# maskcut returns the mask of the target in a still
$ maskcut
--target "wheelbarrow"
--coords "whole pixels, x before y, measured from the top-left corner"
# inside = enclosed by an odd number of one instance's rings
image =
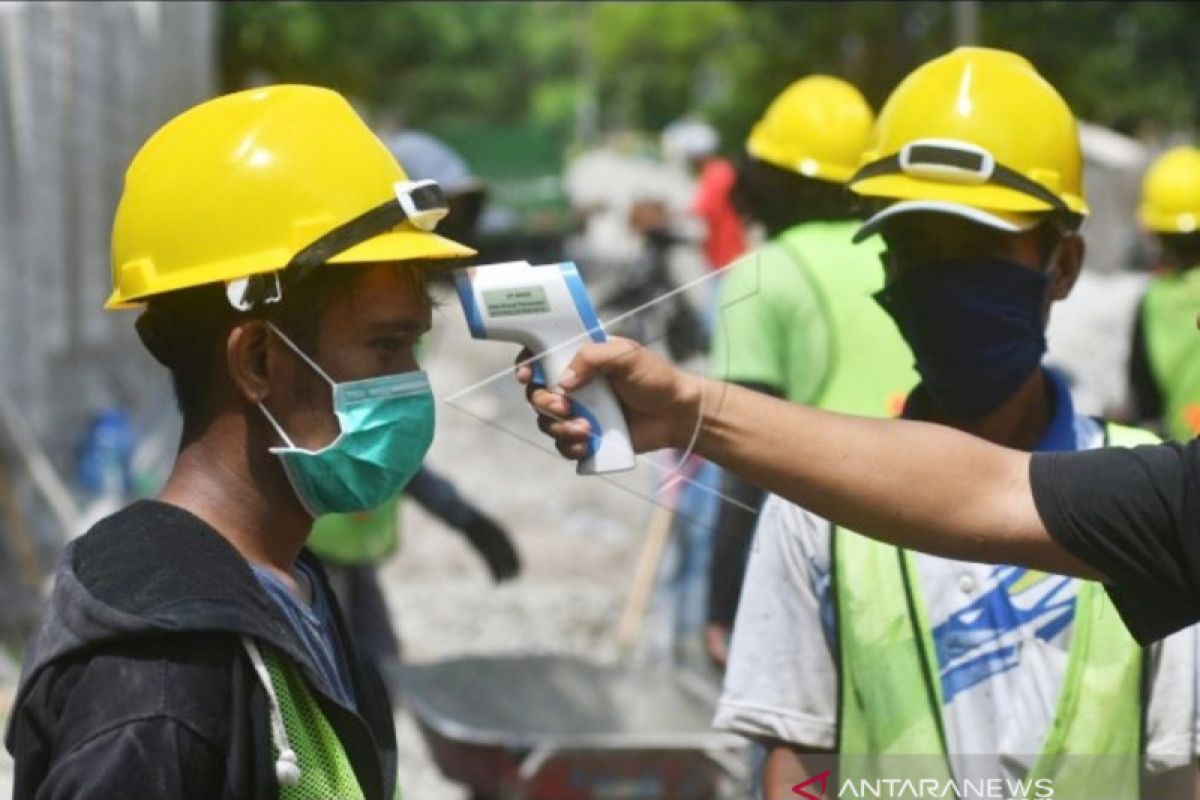
[[[717,800],[746,779],[745,741],[739,737],[710,728],[716,691],[691,674],[603,665],[564,655],[459,658],[403,669],[404,700],[411,710],[442,774],[468,787],[474,800]]]

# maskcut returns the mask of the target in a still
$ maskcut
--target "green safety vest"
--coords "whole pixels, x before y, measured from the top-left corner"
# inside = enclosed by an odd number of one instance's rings
[[[349,800],[363,800],[364,796],[348,756],[331,725],[325,717],[306,682],[294,667],[272,653],[264,652],[263,659],[278,699],[289,744],[296,755],[301,771],[300,782],[294,786],[280,786],[280,799],[285,800],[317,800],[321,798],[335,798]]]
[[[842,762],[841,777],[849,779],[892,778],[949,780],[952,776],[942,714],[941,684],[932,634],[911,553],[836,527],[832,539],[833,584],[836,595],[837,632],[840,685],[838,752]],[[1080,582],[1064,682],[1052,724],[1027,780],[1051,779],[1058,800],[1131,800],[1137,797],[1141,748],[1143,651],[1128,632],[1100,583]],[[1122,446],[1156,443],[1158,438],[1144,431],[1107,424],[1106,443]],[[1108,756],[1072,760],[1065,756]]]
[[[396,550],[399,540],[398,506],[400,501],[397,497],[374,509],[361,512],[327,514],[316,519],[306,545],[323,560],[344,566],[353,566],[380,562]]]
[[[364,795],[346,751],[319,706],[308,685],[297,669],[264,647],[263,660],[278,700],[289,745],[296,755],[301,774],[299,783],[294,786],[280,785],[280,800],[364,800]],[[398,785],[394,797],[399,800],[400,794]]]
[[[913,356],[892,320],[871,296],[883,287],[883,268],[866,269],[862,264],[846,264],[847,225],[812,223],[791,228],[772,242],[804,269],[818,297],[828,322],[830,355],[825,379],[817,395],[809,405],[844,413],[880,417],[899,416],[904,400],[919,379],[913,368]]]
[[[1173,438],[1186,441],[1200,434],[1200,347],[1197,343],[1195,327],[1197,313],[1200,309],[1200,269],[1190,269],[1156,278],[1152,283],[1143,301],[1142,325],[1151,372],[1163,398],[1163,421],[1165,428]]]

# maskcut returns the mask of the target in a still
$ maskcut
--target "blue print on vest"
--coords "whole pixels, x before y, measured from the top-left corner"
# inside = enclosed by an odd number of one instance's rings
[[[1072,622],[1074,610],[1074,595],[1063,597],[1070,585],[1070,578],[1033,573],[1023,568],[1008,566],[995,567],[990,577],[997,582],[969,605],[951,615],[933,630],[944,703],[948,704],[960,693],[1016,666],[1020,660],[1020,642],[1029,630],[1037,640],[1050,641]],[[1014,589],[1019,582],[1025,584]]]

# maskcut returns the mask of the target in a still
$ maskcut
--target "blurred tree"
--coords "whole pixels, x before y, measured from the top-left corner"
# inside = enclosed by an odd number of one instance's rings
[[[845,78],[857,86],[876,110],[901,77],[924,61],[948,49],[951,19],[945,2],[808,2],[800,3],[744,2],[737,5],[745,24],[740,40],[721,54],[736,90],[713,113],[722,131],[739,142],[768,103],[790,83],[808,74],[823,73]]]
[[[585,135],[595,129],[634,128],[655,131],[688,110],[698,110],[717,122],[732,150],[770,99],[795,78],[817,71],[838,75],[855,82],[877,109],[902,75],[953,45],[953,9],[946,3],[921,0],[914,2],[662,2],[614,3],[516,2],[334,3],[300,2],[223,4],[221,33],[224,88],[232,90],[260,79],[316,82],[337,87],[371,109],[392,111],[429,128],[529,124],[565,137]],[[1200,21],[1200,5],[1168,2],[988,2],[979,5],[979,33],[982,44],[1011,48],[1027,55],[1060,89],[1080,116],[1131,132],[1148,123],[1173,128],[1195,124],[1200,104],[1193,76],[1200,74],[1200,51],[1190,40]]]
[[[990,45],[1012,49],[1027,55],[1064,95],[1077,115],[1134,134],[1148,126],[1182,129],[1193,128],[1200,113],[1200,50],[1193,45],[1193,32],[1200,28],[1200,5],[1189,3],[1153,2],[1060,2],[984,4],[981,17],[981,40]]]
[[[563,124],[562,84],[555,79],[572,74],[573,56],[570,10],[565,4],[489,3],[348,3],[283,2],[223,4],[221,30],[223,82],[227,90],[245,87],[261,73],[276,81],[302,81],[333,86],[371,109],[417,120],[422,127],[440,123],[503,123],[528,121],[535,113],[550,117],[545,122]]]

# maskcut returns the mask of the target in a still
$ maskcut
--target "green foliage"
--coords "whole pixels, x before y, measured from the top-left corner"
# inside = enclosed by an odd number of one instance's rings
[[[1131,132],[1146,124],[1165,127],[1189,127],[1195,124],[1200,110],[1196,79],[1200,74],[1200,52],[1194,44],[1195,32],[1200,29],[1200,6],[1190,3],[1154,2],[1045,2],[1033,4],[1011,4],[1002,14],[985,7],[982,32],[986,43],[1023,52],[1064,95],[1077,115]]]
[[[261,74],[271,81],[300,81],[332,86],[378,112],[398,113],[423,128],[432,123],[492,123],[525,121],[533,111],[534,89],[543,79],[572,72],[571,9],[561,4],[531,6],[521,3],[324,3],[312,2],[240,3],[222,5],[222,83],[230,90],[245,86]]]
[[[687,111],[699,111],[717,123],[733,150],[770,99],[794,79],[817,71],[842,76],[857,84],[876,108],[907,71],[953,46],[953,5],[939,2],[639,2],[571,3],[564,2],[240,3],[221,5],[221,59],[225,89],[241,88],[260,74],[270,80],[304,81],[334,86],[375,112],[398,113],[413,126],[436,130],[530,126],[565,141],[589,129],[589,109],[600,129],[631,128],[654,131]],[[1132,131],[1143,124],[1176,127],[1194,124],[1200,109],[1194,76],[1200,75],[1200,51],[1192,40],[1200,22],[1199,4],[1159,2],[981,2],[980,30],[983,43],[1023,52],[1061,90],[1079,116]]]

